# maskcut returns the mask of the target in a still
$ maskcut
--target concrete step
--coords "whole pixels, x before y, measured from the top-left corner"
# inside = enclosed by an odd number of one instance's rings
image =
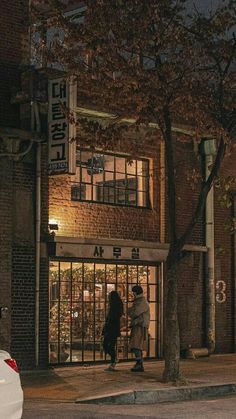
[[[226,383],[228,384],[223,384],[199,386],[186,386],[160,389],[142,390],[135,390],[112,393],[99,396],[80,399],[76,399],[76,403],[85,404],[116,404],[120,405],[141,404],[157,404],[163,402],[173,402],[191,400],[197,400],[202,399],[236,394],[236,383]]]

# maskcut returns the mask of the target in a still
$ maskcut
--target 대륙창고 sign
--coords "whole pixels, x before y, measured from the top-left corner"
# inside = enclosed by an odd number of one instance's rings
[[[73,112],[75,111],[77,91],[76,84],[70,80],[68,81],[62,78],[49,80],[48,91],[49,104],[48,117],[48,126],[49,156],[49,160],[48,164],[49,174],[75,173],[76,157],[76,145],[75,141],[71,141],[75,136],[75,124],[70,123],[66,114],[66,108]]]

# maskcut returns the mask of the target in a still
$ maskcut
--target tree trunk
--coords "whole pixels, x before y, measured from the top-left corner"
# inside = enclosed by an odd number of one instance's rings
[[[167,295],[165,307],[165,327],[164,350],[165,368],[163,374],[163,382],[177,382],[180,378],[180,367],[179,363],[180,357],[180,343],[179,332],[178,311],[177,309],[178,303],[177,276],[176,271],[176,264],[172,262],[171,266],[167,267]]]

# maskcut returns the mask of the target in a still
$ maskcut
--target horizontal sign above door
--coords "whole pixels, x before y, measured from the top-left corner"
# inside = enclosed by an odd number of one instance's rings
[[[165,249],[155,249],[139,247],[121,246],[115,244],[113,245],[89,244],[65,243],[56,243],[56,252],[55,256],[60,257],[70,257],[77,258],[98,259],[120,260],[147,261],[162,261],[166,260],[167,255],[168,251]]]

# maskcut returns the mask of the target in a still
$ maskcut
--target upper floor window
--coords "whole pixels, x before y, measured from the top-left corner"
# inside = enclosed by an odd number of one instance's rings
[[[144,159],[132,159],[122,155],[115,155],[108,153],[102,153],[83,150],[77,151],[77,169],[71,190],[71,200],[96,202],[110,204],[138,207],[148,207],[149,185],[149,169],[148,160]]]

